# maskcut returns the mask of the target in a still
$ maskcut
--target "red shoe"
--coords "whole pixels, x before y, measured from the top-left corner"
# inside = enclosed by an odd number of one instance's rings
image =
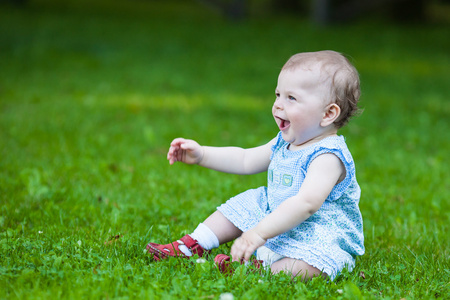
[[[177,257],[190,258],[187,256],[179,249],[179,245],[184,245],[190,250],[192,254],[197,254],[200,258],[209,251],[204,249],[199,245],[197,240],[192,239],[189,235],[186,235],[179,240],[178,240],[169,244],[164,245],[152,243],[149,243],[146,248],[149,253],[153,254],[154,259],[158,261],[165,259],[169,257]]]
[[[214,261],[218,268],[221,273],[232,273],[231,263],[230,261],[230,257],[224,254],[219,254],[215,257]]]
[[[220,272],[226,274],[232,274],[234,270],[232,268],[231,262],[231,258],[228,256],[224,254],[219,254],[215,257],[214,261],[216,264]],[[251,263],[256,269],[261,270],[263,267],[263,261],[254,259],[250,261],[252,262]],[[243,264],[245,260],[241,260],[241,264]]]

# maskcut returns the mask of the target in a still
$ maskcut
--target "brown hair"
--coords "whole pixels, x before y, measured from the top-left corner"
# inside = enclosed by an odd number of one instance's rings
[[[337,52],[328,50],[324,51],[299,53],[292,56],[283,66],[282,70],[292,70],[299,67],[310,67],[319,65],[324,82],[330,81],[330,94],[329,103],[335,103],[339,106],[341,110],[340,114],[333,124],[338,128],[340,128],[347,124],[350,118],[359,112],[357,105],[361,94],[360,87],[360,82],[358,73],[356,69],[345,56]]]

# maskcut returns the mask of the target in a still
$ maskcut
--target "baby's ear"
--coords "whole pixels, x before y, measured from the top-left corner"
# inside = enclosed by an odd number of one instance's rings
[[[334,122],[339,116],[341,112],[341,110],[339,106],[335,103],[331,103],[325,108],[322,121],[321,124],[322,127],[326,127],[327,126],[334,123]]]

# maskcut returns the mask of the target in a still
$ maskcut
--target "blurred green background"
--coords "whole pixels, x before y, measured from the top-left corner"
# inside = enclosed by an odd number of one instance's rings
[[[265,184],[266,174],[251,176],[228,175],[196,167],[178,164],[169,166],[165,158],[170,141],[179,136],[196,139],[200,144],[251,147],[265,143],[278,133],[270,112],[278,73],[287,58],[298,52],[332,49],[346,54],[360,72],[362,87],[361,106],[365,111],[342,130],[356,162],[358,179],[362,189],[361,208],[366,239],[366,255],[358,259],[356,270],[337,279],[336,286],[322,282],[312,286],[324,297],[361,295],[369,297],[445,298],[449,290],[449,193],[450,39],[449,6],[446,1],[375,1],[376,5],[351,6],[345,1],[333,2],[327,18],[318,18],[318,8],[308,1],[248,1],[233,11],[233,1],[217,1],[227,6],[219,7],[200,1],[28,1],[0,1],[0,246],[0,279],[2,298],[65,297],[182,297],[177,285],[188,286],[186,275],[195,288],[189,292],[196,297],[218,297],[223,292],[230,291],[237,297],[285,296],[306,295],[304,290],[283,288],[289,283],[273,277],[273,284],[248,295],[257,285],[250,276],[248,281],[219,280],[216,273],[206,278],[176,268],[171,263],[155,265],[141,252],[148,242],[166,242],[189,232],[221,203],[239,192]],[[195,285],[209,280],[210,285],[202,289]],[[227,252],[228,244],[217,251]]]

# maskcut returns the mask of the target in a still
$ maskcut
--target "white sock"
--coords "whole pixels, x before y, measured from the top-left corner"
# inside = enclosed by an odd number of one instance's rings
[[[209,227],[202,223],[201,222],[198,226],[190,236],[194,239],[197,240],[200,245],[201,246],[206,250],[211,250],[211,249],[219,247],[219,241],[217,237],[214,233]]]
[[[202,223],[200,223],[193,233],[189,234],[193,239],[197,240],[200,246],[206,250],[211,250],[211,249],[219,247],[219,240],[211,229]],[[184,245],[180,245],[179,248],[184,254],[188,256],[192,256],[192,254],[190,250]]]

